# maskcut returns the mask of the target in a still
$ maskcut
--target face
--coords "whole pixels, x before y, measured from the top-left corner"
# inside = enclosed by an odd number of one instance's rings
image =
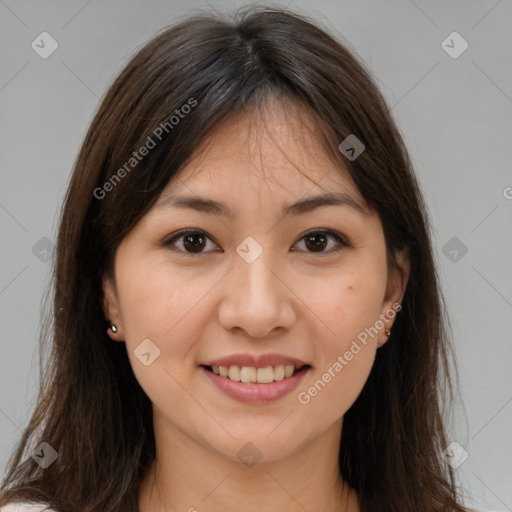
[[[303,119],[292,119],[275,108],[266,123],[260,123],[258,113],[235,116],[217,127],[178,176],[169,183],[156,204],[122,241],[116,253],[113,276],[103,278],[105,316],[119,329],[109,337],[125,344],[136,377],[153,404],[154,426],[173,432],[234,461],[241,447],[250,441],[267,461],[280,459],[304,447],[338,424],[362,390],[379,347],[388,340],[384,330],[391,329],[408,275],[407,261],[398,255],[403,274],[387,272],[385,241],[379,215],[368,209],[346,170],[333,164],[316,138],[314,128]],[[241,366],[244,379],[274,382],[237,382]],[[283,378],[283,368],[293,365],[293,376]],[[229,372],[227,377],[211,372]],[[329,194],[330,199],[314,199]]]

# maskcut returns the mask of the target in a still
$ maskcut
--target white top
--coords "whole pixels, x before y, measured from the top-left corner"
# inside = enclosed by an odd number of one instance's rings
[[[0,512],[56,512],[52,509],[46,508],[48,505],[41,503],[26,503],[12,503],[7,505],[0,508]],[[498,512],[496,511],[491,511],[475,510],[472,512]]]
[[[49,506],[47,504],[39,503],[30,503],[26,502],[24,503],[11,503],[0,508],[0,512],[55,512],[53,509],[47,508]]]

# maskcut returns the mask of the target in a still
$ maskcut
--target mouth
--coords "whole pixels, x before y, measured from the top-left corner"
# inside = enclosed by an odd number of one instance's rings
[[[203,364],[198,367],[210,383],[221,392],[230,398],[250,405],[267,404],[280,400],[294,391],[300,384],[313,367],[308,364],[296,365],[288,364],[277,364],[270,366],[252,366],[224,365],[220,366]]]
[[[285,364],[278,364],[273,366],[258,367],[231,365],[218,366],[204,365],[199,365],[208,371],[220,377],[236,382],[251,384],[269,384],[289,379],[298,373],[312,367],[308,364],[300,366]]]

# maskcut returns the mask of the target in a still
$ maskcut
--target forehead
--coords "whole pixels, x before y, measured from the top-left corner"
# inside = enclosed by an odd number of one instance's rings
[[[263,108],[232,114],[216,125],[196,149],[186,165],[171,181],[161,195],[162,200],[171,195],[196,193],[203,195],[229,196],[233,200],[243,200],[250,195],[259,195],[261,200],[282,197],[288,201],[318,192],[345,193],[364,203],[361,196],[341,158],[336,162],[326,150],[319,129],[310,112],[298,103],[279,104],[275,99],[269,101]]]

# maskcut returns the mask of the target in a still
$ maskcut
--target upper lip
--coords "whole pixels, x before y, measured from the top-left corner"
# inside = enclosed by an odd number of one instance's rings
[[[270,366],[275,366],[280,364],[287,365],[292,365],[297,369],[309,364],[299,359],[280,354],[272,353],[268,353],[257,356],[249,354],[235,354],[212,360],[202,363],[202,366],[233,366],[262,368]]]

